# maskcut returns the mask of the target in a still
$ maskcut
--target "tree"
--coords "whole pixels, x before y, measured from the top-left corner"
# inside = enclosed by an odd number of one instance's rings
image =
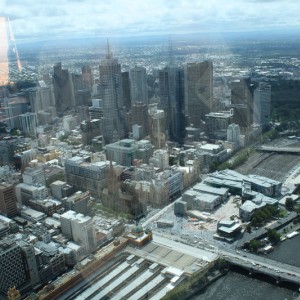
[[[253,252],[257,252],[258,250],[261,246],[261,242],[258,240],[254,239],[250,241],[250,248]]]
[[[267,233],[269,239],[271,243],[275,244],[279,242],[280,240],[281,235],[274,229],[269,229]]]
[[[285,202],[285,206],[287,210],[292,211],[294,208],[294,202],[292,198],[291,197],[287,197]]]
[[[249,233],[253,232],[252,231],[251,224],[248,224],[246,227],[246,231]]]

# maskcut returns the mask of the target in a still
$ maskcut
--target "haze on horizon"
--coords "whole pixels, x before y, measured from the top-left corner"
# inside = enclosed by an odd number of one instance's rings
[[[268,30],[272,31],[296,29],[300,27],[300,2],[292,0],[214,0],[207,1],[197,0],[141,0],[137,2],[130,0],[54,0],[47,2],[32,0],[5,0],[0,3],[0,10],[10,18],[12,26],[16,39],[36,39],[41,37],[52,38],[83,36],[141,36],[165,34],[175,34],[205,32],[239,32]]]

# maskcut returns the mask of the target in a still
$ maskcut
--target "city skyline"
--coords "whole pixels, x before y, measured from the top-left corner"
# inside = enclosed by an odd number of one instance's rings
[[[201,1],[169,1],[156,0],[152,1],[144,0],[134,5],[127,0],[123,1],[118,0],[106,1],[105,3],[70,0],[56,1],[49,3],[43,3],[30,0],[23,1],[5,1],[0,5],[0,9],[10,18],[16,39],[51,38],[57,38],[66,37],[70,35],[75,36],[134,36],[164,34],[184,34],[200,32],[239,32],[268,30],[272,31],[296,29],[300,27],[300,19],[298,13],[300,5],[294,1],[268,0],[260,1],[254,0],[248,1],[242,0],[236,1],[232,0],[224,2],[220,0],[215,0],[207,2]]]

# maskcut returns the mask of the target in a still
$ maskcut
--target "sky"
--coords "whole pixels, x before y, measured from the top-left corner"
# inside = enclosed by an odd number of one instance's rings
[[[49,1],[33,0],[0,0],[0,11],[10,18],[13,31],[16,38],[54,37],[75,36],[125,36],[192,33],[199,32],[230,32],[272,30],[287,30],[300,28],[300,0],[294,0],[159,0],[53,0]]]

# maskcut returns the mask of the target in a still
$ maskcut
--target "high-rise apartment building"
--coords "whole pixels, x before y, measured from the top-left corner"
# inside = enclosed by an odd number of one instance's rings
[[[6,216],[9,217],[13,217],[17,215],[18,213],[17,205],[17,201],[15,193],[14,186],[10,184],[4,183],[0,183],[0,212]]]
[[[182,143],[184,138],[185,121],[184,114],[184,82],[183,69],[178,68],[172,65],[170,65],[159,71],[159,81],[160,103],[161,108],[164,110],[166,117],[166,129],[168,133],[169,138],[173,141],[180,143]]]
[[[263,82],[259,82],[259,87],[254,90],[253,119],[253,123],[261,125],[266,125],[270,122],[270,118],[271,96],[271,85],[268,84]]]
[[[144,104],[148,105],[148,94],[147,81],[146,70],[144,67],[136,66],[135,67],[131,69],[129,74],[130,80],[131,104],[133,104],[137,102],[141,102]]]
[[[106,145],[114,141],[114,137],[116,139],[123,138],[127,132],[125,126],[123,102],[122,87],[122,82],[121,67],[116,58],[114,58],[108,47],[108,52],[105,58],[101,60],[99,68],[100,74],[100,93],[102,101],[103,107],[103,115],[102,122],[103,134],[103,138]]]
[[[212,62],[204,61],[205,62],[193,63],[187,63],[184,70],[185,102],[185,114],[189,117],[189,121],[190,125],[192,124],[196,127],[201,128],[206,115],[211,111],[213,103],[213,66]]]
[[[62,69],[62,65],[61,63],[57,63],[54,67],[53,82],[55,101],[56,110],[58,115],[61,116],[67,111],[75,106],[75,98],[72,77],[67,69]]]

